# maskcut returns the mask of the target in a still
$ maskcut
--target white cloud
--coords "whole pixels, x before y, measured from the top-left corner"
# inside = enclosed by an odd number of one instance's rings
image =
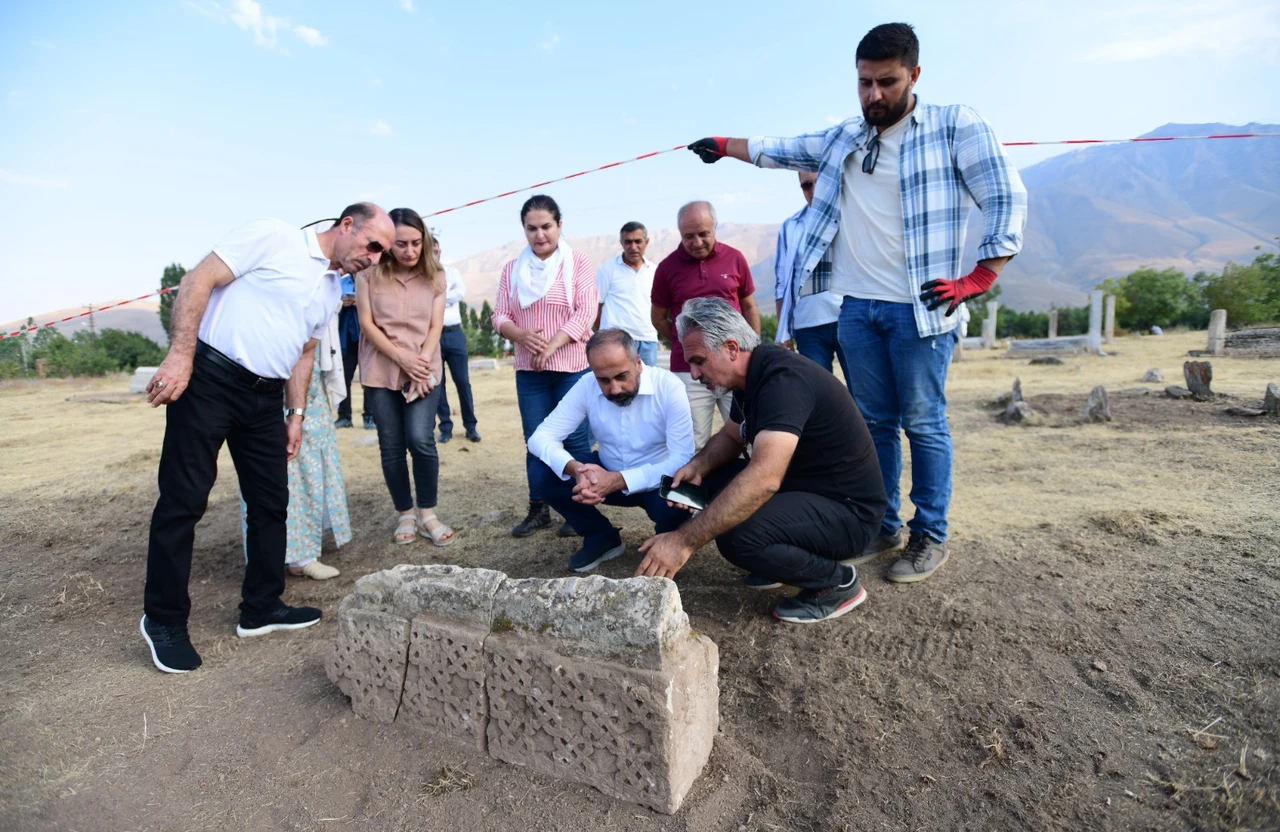
[[[1235,59],[1248,55],[1260,55],[1269,61],[1275,59],[1280,38],[1280,5],[1254,0],[1215,0],[1208,2],[1192,2],[1130,5],[1118,8],[1105,16],[1099,30],[1115,32],[1116,37],[1093,48],[1082,56],[1082,60],[1097,62],[1128,62],[1167,57],[1213,55]]]
[[[0,182],[43,188],[62,189],[68,188],[69,184],[66,180],[45,178],[15,173],[6,170],[0,169]]]
[[[314,28],[303,25],[299,25],[293,28],[295,33],[304,43],[312,47],[321,47],[327,44],[327,38]]]
[[[413,13],[415,9],[414,8],[413,0],[396,0],[398,6],[407,13]]]
[[[550,51],[554,50],[560,44],[560,36],[553,29],[551,24],[547,23],[544,27],[546,34],[546,38],[540,42],[540,46],[543,50]]]
[[[266,48],[274,48],[277,41],[277,29],[283,25],[287,25],[287,20],[265,14],[262,6],[254,0],[234,0],[233,9],[229,19],[242,30],[253,32],[255,43]]]
[[[393,131],[390,125],[385,122],[384,120],[378,119],[372,125],[369,130],[369,133],[374,136],[384,136],[391,135]]]

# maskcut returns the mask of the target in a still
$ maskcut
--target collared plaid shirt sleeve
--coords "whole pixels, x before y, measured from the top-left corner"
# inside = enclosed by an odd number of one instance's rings
[[[921,285],[933,279],[955,280],[966,273],[962,260],[969,210],[976,204],[983,216],[983,236],[978,249],[978,259],[1015,256],[1020,250],[1026,221],[1027,193],[1016,170],[1011,165],[989,125],[971,108],[956,105],[942,106],[924,104],[918,100],[899,154],[906,262],[917,328],[921,337],[937,336],[955,328],[956,316],[946,317],[943,307],[931,312],[918,299]],[[798,257],[806,276],[825,264],[829,271],[829,249],[839,225],[841,181],[846,157],[864,142],[870,130],[859,117],[823,131],[790,138],[754,138],[747,143],[751,160],[760,167],[818,171],[811,216],[807,219]]]

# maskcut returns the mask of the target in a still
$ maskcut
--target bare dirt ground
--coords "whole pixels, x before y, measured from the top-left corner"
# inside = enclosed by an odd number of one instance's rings
[[[1216,359],[1215,388],[1233,399],[1203,404],[1146,396],[1112,398],[1113,423],[1075,424],[1090,387],[1133,388],[1149,366],[1178,384],[1185,352],[1205,345],[1203,332],[1118,340],[1110,355],[1043,367],[972,352],[952,372],[950,414],[957,448],[951,560],[931,581],[904,587],[885,582],[880,561],[862,570],[870,601],[840,620],[808,628],[778,624],[765,615],[780,594],[751,592],[709,546],[677,578],[691,622],[721,647],[722,728],[708,767],[676,817],[663,816],[502,764],[405,729],[363,722],[325,677],[321,659],[336,624],[244,642],[233,636],[242,566],[234,477],[228,458],[196,541],[191,632],[205,667],[181,678],[155,672],[137,628],[163,415],[121,395],[127,381],[10,383],[0,396],[0,828],[28,830],[429,830],[1278,829],[1280,817],[1280,421],[1224,416],[1227,403],[1257,405],[1267,381],[1280,381],[1280,361]],[[325,558],[344,572],[332,582],[291,579],[285,600],[333,611],[360,575],[407,561],[493,567],[515,576],[560,576],[576,543],[548,532],[517,542],[507,531],[523,515],[524,479],[512,371],[475,374],[483,443],[442,446],[441,516],[460,531],[451,548],[391,546],[393,519],[370,432],[339,432],[356,540]],[[985,405],[1021,375],[1029,402],[1047,415],[1042,427],[1005,427]],[[611,577],[629,576],[648,528],[639,512],[612,511],[632,552],[601,570]]]

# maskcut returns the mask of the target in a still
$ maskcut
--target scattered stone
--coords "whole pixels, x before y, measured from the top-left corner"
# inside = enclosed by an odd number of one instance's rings
[[[1111,421],[1112,419],[1109,408],[1109,402],[1107,392],[1104,386],[1099,385],[1094,387],[1089,396],[1085,408],[1084,421],[1088,423],[1097,423]]]
[[[498,361],[494,358],[474,358],[469,361],[468,366],[469,370],[498,370]]]
[[[1280,357],[1280,327],[1266,327],[1237,331],[1226,336],[1225,346],[1231,355],[1242,355],[1261,358],[1273,358]]]
[[[1225,412],[1230,415],[1246,417],[1256,417],[1266,415],[1267,411],[1262,409],[1239,406],[1231,406],[1226,408]]]
[[[1280,390],[1275,383],[1269,383],[1266,388],[1263,406],[1264,411],[1271,415],[1280,417]]]
[[[130,380],[129,392],[134,394],[146,392],[146,388],[152,378],[158,370],[158,367],[137,367]]]
[[[994,399],[987,402],[987,406],[994,409],[1006,409],[1012,401],[1012,394],[1007,391]]]
[[[1007,424],[1019,424],[1032,425],[1039,424],[1040,420],[1039,415],[1024,401],[1012,402],[1002,416],[1002,420]]]
[[[1151,368],[1146,371],[1141,379],[1142,382],[1153,383],[1159,383],[1164,381],[1163,373],[1158,368]]]
[[[1144,396],[1149,394],[1149,389],[1145,387],[1136,387],[1134,388],[1127,388],[1116,392],[1111,395],[1118,396]]]
[[[1016,377],[1012,387],[1011,396],[1011,402],[1023,402],[1022,387],[1020,377]]]
[[[1176,385],[1172,385],[1165,388],[1165,392],[1168,397],[1176,399],[1184,399],[1189,398],[1193,395],[1188,389]]]
[[[1093,668],[1100,672],[1107,672],[1109,668],[1108,664],[1104,661],[1100,660],[1095,660],[1093,663]]]
[[[550,776],[591,785],[608,794],[673,814],[706,764],[718,726],[718,650],[713,642],[691,630],[675,584],[666,578],[638,578],[616,581],[600,577],[515,580],[492,570],[404,565],[361,578],[339,609],[339,634],[326,659],[326,671],[362,716],[384,722],[409,723],[468,744],[494,757]]]
[[[1055,356],[1042,356],[1030,360],[1029,365],[1062,365],[1066,363],[1062,359]]]
[[[1207,361],[1188,361],[1183,364],[1184,377],[1187,387],[1191,392],[1193,398],[1199,401],[1213,400],[1214,395],[1211,389],[1211,383],[1213,375],[1212,364]]]
[[[474,527],[477,528],[488,523],[493,522],[501,518],[503,511],[499,509],[494,509],[486,513],[474,522]]]

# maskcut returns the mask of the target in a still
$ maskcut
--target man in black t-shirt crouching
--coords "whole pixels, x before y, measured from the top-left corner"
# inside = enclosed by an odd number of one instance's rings
[[[768,590],[784,584],[800,588],[802,592],[776,606],[774,616],[790,623],[812,623],[840,616],[860,604],[866,596],[853,565],[876,534],[888,503],[875,450],[866,424],[844,385],[812,361],[775,345],[764,346],[740,314],[720,298],[688,300],[675,324],[694,378],[708,386],[734,391],[730,420],[700,452],[673,475],[673,485],[686,482],[704,485],[711,499],[706,508],[678,530],[652,537],[639,549],[645,556],[636,575],[673,577],[697,549],[714,539],[724,558],[748,571],[747,586]],[[746,446],[750,461],[739,458]]]

